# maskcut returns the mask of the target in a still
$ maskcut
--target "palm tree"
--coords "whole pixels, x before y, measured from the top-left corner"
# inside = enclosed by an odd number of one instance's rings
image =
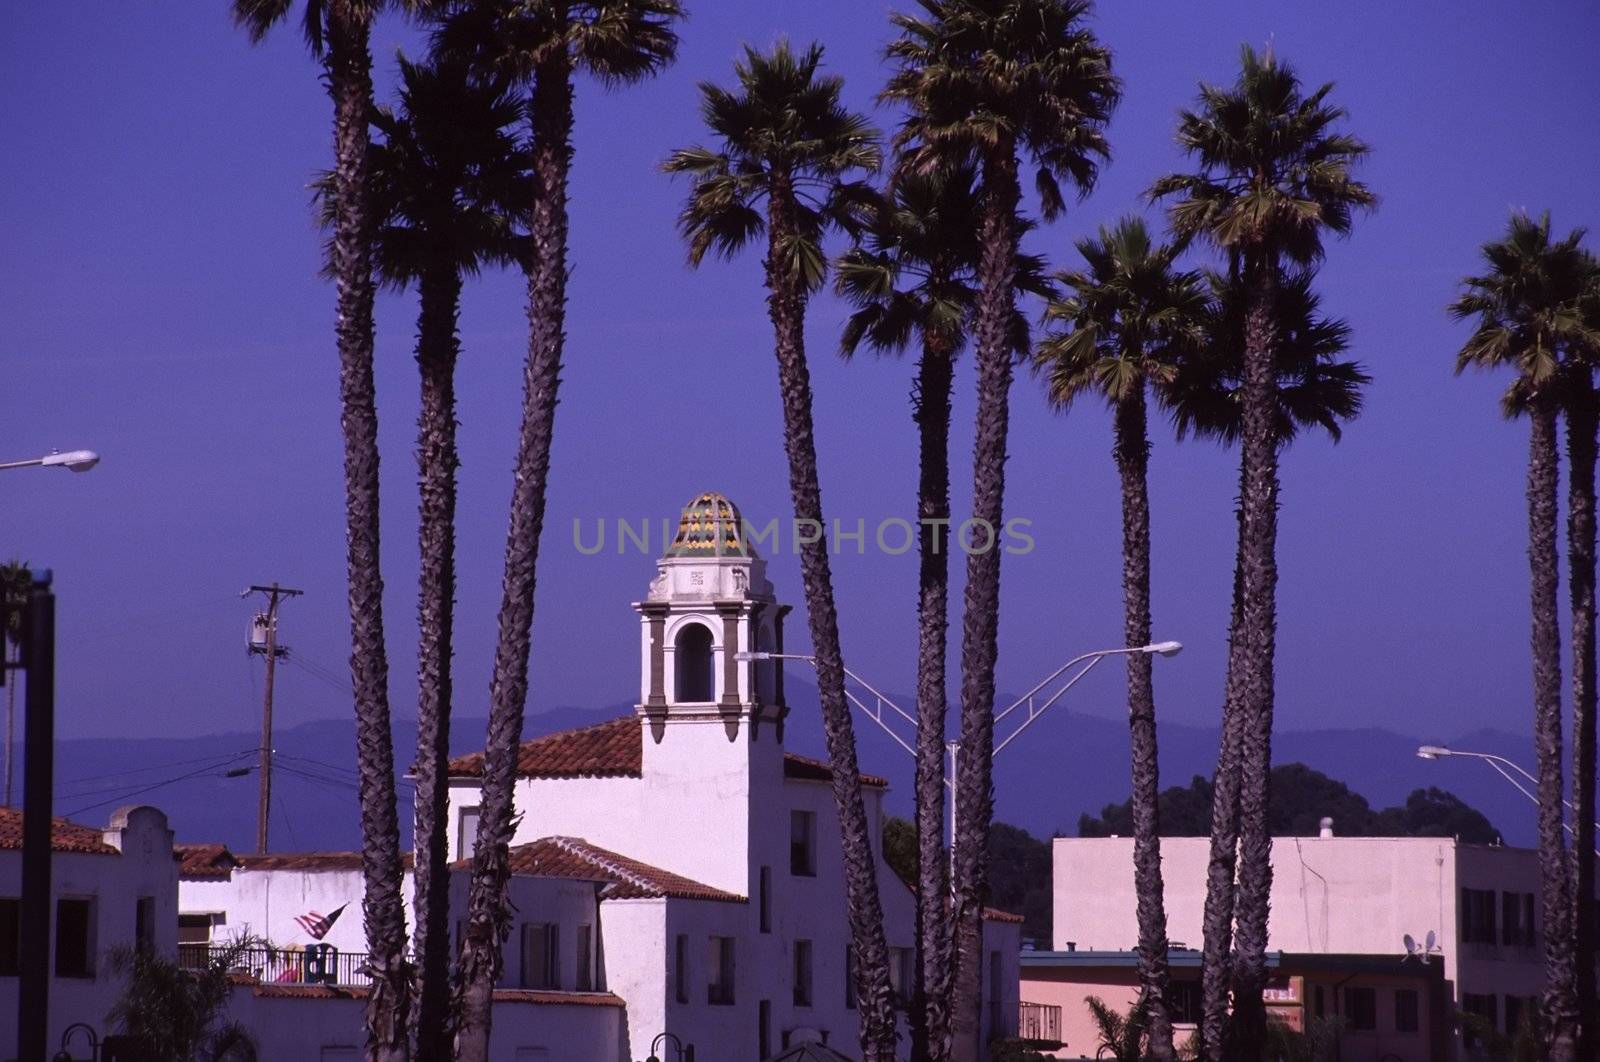
[[[1040,344],[1034,355],[1034,368],[1045,375],[1048,399],[1063,412],[1086,392],[1102,395],[1113,410],[1115,441],[1113,453],[1121,479],[1126,646],[1142,646],[1151,641],[1147,393],[1153,386],[1158,398],[1177,375],[1179,363],[1198,346],[1206,309],[1205,289],[1198,274],[1174,270],[1176,247],[1155,245],[1142,218],[1129,217],[1076,244],[1086,267],[1057,274],[1069,297],[1050,303],[1045,320],[1062,326]],[[1128,691],[1134,835],[1134,869],[1139,929],[1139,969],[1150,1056],[1165,1062],[1174,1058],[1172,1027],[1165,1001],[1169,981],[1157,806],[1159,788],[1155,704],[1149,655],[1128,656]]]
[[[851,177],[873,172],[881,162],[875,129],[840,103],[841,79],[820,74],[821,45],[798,51],[782,40],[767,54],[748,48],[736,64],[737,90],[701,83],[702,115],[718,146],[675,150],[665,163],[666,171],[691,175],[693,183],[679,223],[694,265],[710,251],[727,258],[765,234],[765,276],[784,416],[785,445],[795,520],[825,528],[815,450],[809,371],[804,346],[804,319],[808,298],[824,282],[827,264],[821,242],[830,229],[854,230],[863,223],[872,197],[869,188]],[[863,1056],[869,1062],[888,1062],[895,1057],[896,1034],[880,899],[859,777],[852,720],[844,694],[842,657],[826,542],[821,536],[800,545],[800,560],[824,726],[841,829],[848,914],[857,967]]]
[[[1562,355],[1583,355],[1600,339],[1582,309],[1595,269],[1581,245],[1582,229],[1552,241],[1548,213],[1537,220],[1520,213],[1512,215],[1505,237],[1482,246],[1485,273],[1464,278],[1462,293],[1448,308],[1455,319],[1474,319],[1476,328],[1457,355],[1457,370],[1510,366],[1517,374],[1501,405],[1508,416],[1528,415],[1530,426],[1528,481],[1535,739],[1538,768],[1539,838],[1546,972],[1543,1004],[1550,1058],[1563,1061],[1577,1057],[1577,1012],[1572,883],[1565,852],[1561,749],[1561,693],[1558,595],[1557,512],[1558,467],[1557,420],[1565,384],[1570,385],[1572,372],[1563,372]],[[1574,583],[1586,577],[1575,566]]]
[[[1153,197],[1174,199],[1169,218],[1181,238],[1201,237],[1223,250],[1238,270],[1249,294],[1240,403],[1241,487],[1237,621],[1231,632],[1205,922],[1204,978],[1205,1046],[1207,1059],[1220,1059],[1227,992],[1224,968],[1229,937],[1232,849],[1222,850],[1236,813],[1242,863],[1238,879],[1232,1059],[1259,1058],[1265,1029],[1266,934],[1271,872],[1267,806],[1270,769],[1276,609],[1277,440],[1273,430],[1276,337],[1272,309],[1286,262],[1304,267],[1321,259],[1324,234],[1347,235],[1356,209],[1373,205],[1374,195],[1352,175],[1353,166],[1368,152],[1363,142],[1331,129],[1346,113],[1327,102],[1331,83],[1305,95],[1294,71],[1270,52],[1260,55],[1247,46],[1242,49],[1240,74],[1233,87],[1202,85],[1198,109],[1181,112],[1178,141],[1198,163],[1197,172],[1164,176],[1150,190]],[[1237,768],[1224,774],[1230,743],[1239,749]]]
[[[367,173],[372,92],[369,40],[373,18],[387,0],[305,0],[302,27],[311,51],[321,62],[334,109],[334,166],[331,185],[334,220],[330,255],[337,296],[336,334],[339,362],[347,537],[347,596],[352,638],[351,663],[363,842],[364,914],[373,986],[367,1001],[367,1057],[377,1062],[407,1059],[411,976],[406,957],[406,933],[382,604],[377,416],[373,374],[373,310],[372,219]],[[294,0],[232,0],[233,19],[257,42],[288,15]]]
[[[945,678],[948,614],[949,437],[954,359],[967,342],[976,305],[974,281],[981,250],[971,221],[979,209],[972,168],[902,174],[878,205],[864,239],[836,262],[836,288],[856,306],[841,335],[842,354],[851,358],[863,343],[881,353],[902,353],[915,337],[921,348],[911,401],[919,442],[919,566],[915,856],[917,955],[909,1021],[914,1058],[926,1058],[929,1044],[945,1042],[948,1022],[948,887],[944,852],[945,724],[948,703]],[[1020,255],[1017,289],[1041,295],[1051,292],[1038,256]],[[1018,354],[1027,351],[1029,329],[1026,319],[1018,313],[1014,326]]]
[[[980,188],[978,298],[973,330],[978,381],[972,517],[990,530],[987,548],[970,550],[967,563],[962,644],[961,737],[963,751],[956,778],[961,820],[957,822],[952,865],[955,890],[953,925],[952,1045],[964,1058],[977,1056],[981,986],[981,917],[987,882],[987,834],[993,811],[991,766],[1001,555],[996,537],[1002,524],[1018,254],[1021,156],[1027,156],[1036,168],[1036,187],[1045,217],[1053,218],[1063,210],[1062,181],[1087,191],[1108,151],[1103,131],[1120,93],[1107,51],[1085,25],[1090,8],[1086,0],[919,0],[920,13],[893,15],[900,34],[887,51],[896,66],[883,95],[906,105],[911,112],[899,135],[908,170],[927,170],[968,161],[978,168]]]
[[[1280,277],[1269,323],[1276,338],[1271,421],[1278,452],[1309,428],[1320,428],[1336,443],[1342,438],[1342,423],[1360,414],[1362,389],[1371,379],[1358,363],[1340,359],[1349,346],[1350,329],[1344,321],[1323,316],[1310,269]],[[1251,305],[1250,292],[1238,273],[1207,273],[1211,299],[1200,356],[1186,359],[1166,389],[1179,441],[1192,433],[1230,446],[1238,443],[1243,433],[1244,350]],[[1230,885],[1235,872],[1234,854],[1238,836],[1237,787],[1242,741],[1238,726],[1242,712],[1226,713],[1214,788],[1231,790],[1213,800],[1212,873],[1217,873],[1219,849],[1226,857],[1220,868]],[[1211,1029],[1220,1038],[1225,1027],[1229,986],[1228,958],[1235,900],[1232,887],[1217,893],[1217,921],[1224,928],[1220,939],[1206,938],[1217,954],[1221,999],[1206,995],[1205,1003],[1218,1009],[1205,1015],[1201,1030]],[[1242,606],[1242,567],[1236,557],[1230,631],[1239,629]],[[1215,814],[1218,800],[1233,800],[1231,816]]]
[[[108,1023],[142,1047],[149,1057],[178,1062],[255,1062],[256,1050],[247,1028],[225,1019],[232,994],[234,973],[251,949],[263,943],[257,938],[241,936],[211,951],[202,970],[184,969],[174,959],[142,946],[118,945],[109,950],[111,971],[125,979],[120,993],[107,1016]]]
[[[462,0],[449,6],[435,40],[442,52],[466,55],[479,67],[529,87],[530,165],[534,180],[528,222],[531,250],[527,267],[529,338],[522,413],[509,514],[505,567],[490,696],[480,814],[455,1002],[456,1056],[460,1062],[482,1062],[487,1059],[493,987],[501,971],[501,949],[510,932],[507,851],[514,832],[516,763],[525,706],[539,541],[543,520],[564,336],[567,279],[568,183],[572,159],[574,75],[583,70],[608,85],[635,83],[653,75],[674,59],[678,41],[673,24],[683,15],[679,0]]]
[[[1150,1043],[1150,1018],[1149,1009],[1153,1001],[1147,996],[1142,996],[1126,1016],[1115,1011],[1098,996],[1085,997],[1085,1004],[1089,1010],[1098,1036],[1096,1058],[1112,1060],[1116,1062],[1142,1062],[1153,1055],[1154,1045]]]
[[[448,883],[447,770],[451,710],[457,453],[454,375],[459,351],[457,324],[463,277],[476,274],[485,264],[527,263],[526,238],[522,233],[532,195],[527,155],[514,130],[521,120],[521,105],[502,80],[475,78],[465,64],[447,58],[422,66],[400,57],[400,106],[377,108],[372,122],[382,138],[371,147],[369,167],[377,224],[374,262],[381,282],[398,289],[415,285],[419,293],[416,359],[421,373],[417,452],[419,497],[418,680],[418,744],[415,768],[415,918],[413,954],[418,966],[416,1028],[418,1057],[443,1059],[448,1053],[450,933]]]

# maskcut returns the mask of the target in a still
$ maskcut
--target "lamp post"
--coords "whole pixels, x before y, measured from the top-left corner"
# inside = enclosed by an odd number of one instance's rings
[[[1507,769],[1515,772],[1532,785],[1537,785],[1537,779],[1514,761],[1495,754],[1454,749],[1445,746],[1421,745],[1416,752],[1418,758],[1433,761],[1450,757],[1463,757],[1481,760],[1486,763],[1533,803],[1539,804],[1538,797],[1510,774]],[[1564,807],[1575,813],[1577,809],[1570,801],[1562,800]],[[1564,821],[1562,826],[1570,836],[1573,832],[1572,826]]]
[[[661,1057],[658,1053],[664,1044],[670,1043],[679,1062],[695,1062],[695,1049],[693,1044],[685,1045],[675,1034],[668,1032],[661,1032],[652,1041],[649,1055],[646,1062],[662,1062]]]
[[[22,669],[27,675],[25,702],[23,841],[19,942],[17,1054],[18,1062],[46,1062],[48,1021],[50,902],[52,845],[55,636],[55,599],[49,570],[32,572],[21,609],[20,643],[23,657],[18,665],[0,659],[0,667]],[[53,451],[39,458],[0,463],[0,470],[34,467],[61,467],[84,473],[99,463],[99,454],[88,450]]]
[[[1100,650],[1082,654],[1061,665],[1019,698],[994,716],[995,725],[1019,710],[1026,709],[1026,717],[1005,737],[996,743],[991,755],[996,757],[1097,665],[1107,657],[1147,654],[1171,657],[1183,650],[1182,642],[1164,641],[1142,646]],[[844,692],[847,699],[910,755],[916,755],[913,745],[895,731],[885,716],[886,708],[906,721],[915,732],[918,726],[916,718],[847,667],[842,669],[848,681]],[[955,780],[961,749],[961,741],[946,741],[949,764],[945,785],[950,797],[949,835],[952,845],[958,812]],[[815,656],[755,651],[735,653],[735,659],[742,661],[799,660],[815,665]],[[1079,669],[1046,697],[1043,693],[1066,673],[1079,665]],[[873,700],[871,705],[849,687],[848,682],[853,682]]]
[[[93,468],[101,460],[96,452],[88,450],[79,450],[60,452],[52,450],[43,457],[0,463],[0,470],[30,467],[63,467],[75,472],[86,472]]]

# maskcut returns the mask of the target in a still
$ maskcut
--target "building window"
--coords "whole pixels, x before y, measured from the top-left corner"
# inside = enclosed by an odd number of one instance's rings
[[[1514,1039],[1521,1032],[1524,1021],[1533,1022],[1538,1012],[1538,997],[1521,997],[1506,995],[1504,1003],[1504,1030],[1507,1036]]]
[[[912,966],[914,958],[913,949],[892,947],[889,950],[889,962],[890,984],[896,1006],[903,1007],[908,1006],[914,982]]]
[[[858,996],[857,975],[853,946],[847,945],[845,951],[844,1001],[846,1009],[854,1011],[857,1007]]]
[[[816,817],[813,812],[798,810],[791,810],[791,874],[797,876],[816,876]]]
[[[1345,1016],[1352,1031],[1375,1031],[1377,1026],[1376,1011],[1376,991],[1373,987],[1349,986],[1344,989],[1344,1004]]]
[[[1183,1024],[1199,1024],[1201,1010],[1201,983],[1196,980],[1170,980],[1166,995],[1169,1017],[1172,1022]]]
[[[813,943],[808,940],[796,940],[794,944],[793,961],[793,1002],[796,1007],[810,1007],[813,1003]]]
[[[155,897],[141,897],[136,900],[135,923],[135,944],[138,949],[145,951],[153,951],[155,947]]]
[[[19,974],[20,952],[20,901],[15,898],[0,898],[0,976],[15,976]]]
[[[714,701],[713,639],[710,630],[702,624],[690,623],[681,628],[675,639],[674,663],[675,673],[675,700],[680,703],[701,703]]]
[[[179,914],[178,919],[178,945],[206,945],[211,942],[214,922],[212,914]]]
[[[93,977],[91,932],[92,926],[92,901],[87,899],[64,899],[57,902],[56,935],[56,959],[55,972],[57,977]]]
[[[475,852],[479,819],[479,807],[474,806],[459,808],[457,836],[456,855],[457,860],[471,858]]]
[[[689,1004],[688,969],[689,957],[688,938],[687,934],[678,934],[675,939],[674,970],[675,998],[678,1004]]]
[[[1478,1019],[1478,1023],[1463,1022],[1462,1027],[1463,1044],[1469,1048],[1478,1047],[1480,1040],[1473,1024],[1480,1024],[1482,1028],[1492,1030],[1498,1028],[1498,1017],[1497,996],[1490,994],[1461,993],[1461,1011]]]
[[[521,931],[521,987],[535,989],[557,989],[561,988],[559,972],[559,926],[553,923],[523,923]]]
[[[771,933],[771,885],[772,881],[771,868],[767,866],[762,866],[759,871],[759,931],[763,933]]]
[[[1536,933],[1534,917],[1534,895],[1530,893],[1504,892],[1501,896],[1502,943],[1509,946],[1532,947],[1536,942]]]
[[[1323,985],[1315,985],[1312,990],[1313,1016],[1319,1019],[1326,1017],[1326,994]]]
[[[576,990],[581,991],[590,991],[594,990],[592,943],[592,926],[588,924],[580,924],[577,929],[576,950]]]
[[[1394,1022],[1396,1032],[1414,1033],[1419,1030],[1419,993],[1414,989],[1400,989],[1395,991],[1395,1015]]]
[[[770,1000],[761,1000],[758,1005],[758,1059],[765,1060],[772,1054],[771,1033],[771,1005]]]
[[[1461,892],[1461,938],[1463,943],[1497,944],[1495,900],[1495,891],[1463,888]]]
[[[708,983],[707,1002],[714,1005],[731,1005],[735,1002],[734,991],[734,938],[712,935],[708,942]]]

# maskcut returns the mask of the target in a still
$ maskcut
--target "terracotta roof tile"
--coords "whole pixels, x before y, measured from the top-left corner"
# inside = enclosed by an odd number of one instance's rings
[[[509,849],[509,864],[512,875],[565,878],[603,883],[600,899],[676,898],[745,903],[745,897],[708,886],[674,873],[598,847],[580,838],[548,837]],[[469,859],[450,864],[453,870],[466,870],[472,865]]]
[[[263,854],[240,854],[232,856],[238,867],[247,870],[326,871],[360,871],[362,867],[362,854],[357,851],[326,851],[322,852],[274,852]],[[411,852],[402,852],[402,867],[409,869],[412,865],[413,857]]]
[[[51,821],[52,851],[88,854],[120,854],[117,848],[105,842],[102,830],[58,818]],[[0,849],[21,849],[23,844],[23,813],[21,809],[11,808],[0,808]]]
[[[250,988],[252,995],[258,998],[299,999],[331,999],[366,1000],[371,990],[365,986],[338,986],[270,983],[257,981],[248,977],[229,977],[232,984]],[[493,993],[494,1002],[507,1004],[624,1007],[626,1002],[611,992],[578,992],[513,989],[496,989]]]
[[[983,911],[982,920],[1002,923],[1023,924],[1025,920],[1024,916],[994,908],[986,907]]]
[[[518,775],[525,778],[642,777],[643,734],[638,716],[630,715],[594,725],[544,736],[521,743],[518,756]],[[792,779],[825,782],[831,780],[831,772],[826,762],[790,753],[785,753],[785,776]],[[482,777],[484,753],[478,752],[450,760],[448,773],[452,777]],[[887,779],[862,773],[862,784],[875,787],[887,787]]]
[[[182,880],[227,880],[231,875],[232,870],[240,862],[223,844],[209,843],[195,844],[181,843],[174,845],[174,854],[180,861],[179,873]]]

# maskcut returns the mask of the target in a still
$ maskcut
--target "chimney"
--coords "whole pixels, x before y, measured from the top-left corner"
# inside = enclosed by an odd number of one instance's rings
[[[1066,941],[1066,950],[1069,952],[1076,952],[1076,941]]]
[[[1335,836],[1334,831],[1334,822],[1333,818],[1324,816],[1320,819],[1319,826],[1319,838],[1331,838]]]

